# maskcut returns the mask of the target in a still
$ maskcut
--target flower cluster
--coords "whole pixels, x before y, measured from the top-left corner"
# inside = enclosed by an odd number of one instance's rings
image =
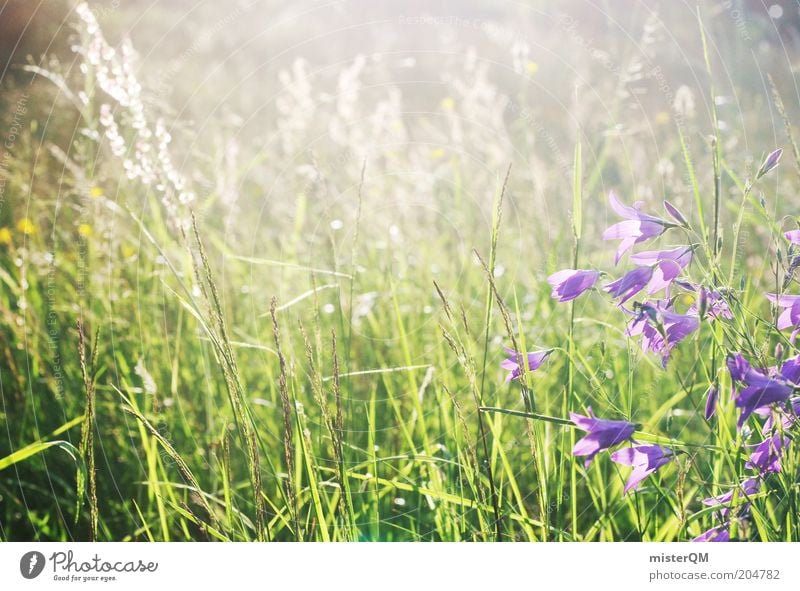
[[[636,426],[628,421],[601,419],[595,416],[590,406],[586,408],[590,416],[584,416],[570,412],[571,421],[580,429],[588,434],[576,443],[572,452],[574,456],[587,456],[584,464],[587,468],[594,457],[600,452],[627,441],[632,441]],[[673,456],[672,450],[656,445],[636,445],[620,449],[611,454],[611,458],[615,463],[634,467],[624,487],[625,493],[637,488],[641,481],[671,460]]]
[[[611,208],[623,219],[604,230],[603,240],[620,240],[614,259],[614,267],[627,255],[633,267],[601,287],[628,318],[625,335],[639,340],[642,350],[658,354],[665,370],[675,346],[699,331],[704,321],[710,324],[723,323],[721,334],[736,334],[734,315],[729,304],[733,291],[727,287],[694,283],[687,275],[697,247],[688,240],[670,248],[632,252],[635,247],[663,235],[672,229],[682,230],[687,238],[695,233],[686,218],[672,203],[664,201],[665,217],[646,213],[639,201],[628,207],[611,192],[609,199]],[[694,541],[730,541],[733,537],[734,523],[738,533],[747,532],[753,497],[767,490],[767,478],[782,471],[786,451],[793,439],[786,434],[800,416],[800,355],[783,360],[783,345],[778,345],[775,355],[779,365],[771,367],[754,366],[739,352],[728,353],[726,365],[732,387],[731,399],[738,412],[737,425],[747,456],[743,469],[750,472],[725,493],[700,500],[704,506],[714,507],[715,524]],[[636,489],[644,479],[675,459],[676,450],[647,442],[654,440],[637,432],[637,426],[626,420],[615,420],[597,417],[590,406],[586,415],[570,412],[570,422],[587,434],[574,445],[572,455],[583,458],[586,469],[600,452],[609,451],[612,462],[632,468],[624,487],[624,494]],[[552,298],[560,302],[572,302],[595,287],[605,274],[596,269],[563,269],[549,276]],[[800,329],[800,295],[769,293],[765,295],[778,311],[775,329],[793,331],[788,341],[792,346]],[[537,370],[551,352],[545,350],[522,355],[507,348],[508,357],[501,366],[508,371],[507,381],[520,378],[522,359],[526,359],[529,370]],[[712,367],[703,415],[706,421],[711,421],[720,403],[720,377],[715,360]],[[800,229],[784,233],[789,244],[785,290],[800,264]],[[778,165],[782,151],[774,150],[755,175],[757,180]],[[692,304],[680,311],[675,304],[686,299],[688,295]],[[704,272],[706,280],[719,281],[715,273]],[[706,248],[709,260],[717,250]]]
[[[635,267],[602,288],[617,301],[617,306],[631,317],[626,333],[629,337],[638,337],[643,351],[659,354],[665,367],[675,346],[696,331],[704,317],[713,320],[730,317],[728,306],[719,291],[693,284],[682,277],[693,260],[694,246],[689,243],[672,248],[631,253],[629,260]],[[686,217],[670,202],[664,201],[664,207],[671,220],[645,213],[641,201],[627,207],[611,192],[609,199],[611,208],[624,219],[607,228],[602,236],[604,240],[621,240],[614,259],[615,266],[636,245],[660,236],[671,228],[688,228]],[[554,299],[564,302],[573,300],[594,287],[601,275],[598,270],[566,269],[555,273],[548,278]],[[695,294],[695,303],[683,312],[676,311],[674,291],[679,290]],[[642,302],[635,301],[629,308],[626,303],[643,292],[646,299]]]

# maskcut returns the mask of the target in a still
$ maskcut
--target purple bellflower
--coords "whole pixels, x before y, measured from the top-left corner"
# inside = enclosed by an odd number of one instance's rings
[[[770,293],[765,295],[770,301],[776,304],[780,308],[784,308],[778,319],[777,324],[778,329],[782,330],[800,325],[800,296],[786,295],[781,295]]]
[[[599,278],[599,272],[591,270],[581,270],[565,269],[552,274],[548,279],[548,283],[553,287],[551,297],[561,302],[565,302],[573,300],[578,297],[587,290],[593,287]]]
[[[624,493],[637,488],[641,481],[672,460],[674,455],[671,450],[657,445],[639,445],[631,447],[620,449],[611,454],[611,458],[615,463],[632,466],[633,469],[624,487]]]
[[[650,304],[642,304],[637,315],[626,330],[626,334],[631,337],[641,335],[641,347],[644,352],[651,351],[662,355],[662,366],[666,367],[672,349],[680,342],[699,328],[700,323],[696,316],[687,314],[680,314],[671,310],[666,302],[658,302],[654,305]]]
[[[787,401],[785,405],[778,405],[774,408],[766,408],[756,409],[755,413],[766,417],[762,430],[762,434],[766,435],[774,430],[776,424],[780,424],[781,428],[785,431],[792,427],[797,421],[800,416],[800,397],[794,397]]]
[[[653,270],[652,277],[648,285],[648,294],[652,294],[668,287],[692,261],[692,247],[684,246],[674,249],[657,251],[647,251],[635,254],[630,257],[630,261],[640,266],[651,266]]]
[[[710,497],[702,500],[702,503],[707,506],[725,506],[720,509],[719,513],[722,518],[726,519],[731,509],[727,506],[732,502],[735,488],[721,495]],[[744,501],[743,512],[749,508],[749,503],[748,499],[759,491],[761,484],[760,478],[754,477],[747,479],[740,484],[739,489],[739,498]]]
[[[641,291],[650,281],[653,276],[653,267],[638,267],[627,273],[619,279],[607,285],[603,288],[614,297],[620,297],[619,305],[621,305]]]
[[[596,454],[631,438],[636,428],[634,424],[623,420],[613,420],[601,419],[595,416],[590,406],[586,408],[590,416],[584,416],[570,412],[571,422],[588,434],[576,443],[572,451],[574,456],[587,456],[584,466],[588,467]]]
[[[732,320],[733,316],[727,303],[720,293],[715,290],[710,290],[702,286],[691,290],[697,292],[697,301],[691,305],[686,313],[696,315],[702,320],[706,316],[714,320],[721,319]]]
[[[793,385],[781,375],[772,377],[763,372],[752,367],[739,353],[728,356],[727,364],[732,380],[743,383],[745,387],[735,396],[735,405],[742,410],[738,423],[739,429],[751,414],[757,409],[763,408],[775,403],[786,401],[791,395],[793,391]],[[787,373],[795,370],[796,365],[793,361],[787,368]],[[785,367],[789,360],[784,363]]]
[[[509,357],[500,363],[501,368],[508,371],[505,381],[508,382],[521,378],[522,373],[521,361],[524,356],[527,360],[527,371],[534,371],[540,367],[553,350],[543,350],[521,354],[510,348],[503,347]]]
[[[674,224],[660,218],[644,213],[640,210],[642,203],[637,201],[632,208],[621,203],[612,191],[609,195],[610,205],[617,214],[625,219],[613,225],[606,229],[602,236],[603,240],[622,240],[616,253],[615,264],[619,261],[623,254],[635,245],[660,235],[669,227],[674,226]]]
[[[777,473],[781,471],[781,465],[780,461],[783,454],[783,450],[789,445],[790,441],[788,437],[783,436],[779,433],[775,433],[757,445],[754,450],[745,466],[751,469],[758,469],[762,475],[773,473]]]
[[[721,525],[713,527],[692,540],[694,542],[730,542],[730,523],[726,523]]]
[[[784,237],[792,244],[796,245],[800,245],[800,229],[795,230],[784,232]]]

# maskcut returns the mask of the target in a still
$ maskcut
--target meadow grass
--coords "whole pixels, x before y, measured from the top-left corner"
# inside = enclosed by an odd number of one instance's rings
[[[203,193],[187,195],[193,179],[221,172],[217,161],[182,177],[168,155],[176,152],[161,130],[152,183],[125,166],[143,161],[132,145],[115,154],[113,129],[100,105],[110,102],[119,137],[130,140],[131,101],[117,103],[96,77],[105,57],[91,57],[92,30],[82,27],[83,96],[65,127],[70,149],[63,151],[29,125],[5,166],[8,189],[24,196],[34,177],[37,199],[13,204],[2,213],[9,236],[0,248],[0,372],[4,433],[0,441],[0,540],[438,541],[684,541],[720,523],[702,499],[733,490],[732,511],[749,511],[749,519],[731,525],[732,539],[798,541],[798,450],[788,445],[779,471],[753,496],[739,493],[757,423],[739,431],[725,355],[740,351],[760,367],[773,364],[778,343],[790,358],[795,343],[775,326],[776,312],[762,296],[765,291],[792,291],[782,280],[792,260],[782,236],[800,210],[780,199],[797,185],[789,159],[758,183],[753,163],[725,152],[711,85],[709,141],[701,144],[680,125],[670,128],[667,155],[687,182],[681,206],[690,223],[680,231],[697,250],[688,277],[723,293],[734,317],[727,322],[703,322],[699,330],[676,347],[666,368],[624,332],[628,317],[597,292],[563,305],[552,299],[545,277],[559,268],[596,266],[616,278],[611,245],[599,239],[606,220],[603,177],[609,172],[607,140],[578,132],[559,198],[571,205],[538,212],[525,173],[507,164],[494,170],[488,186],[471,188],[473,161],[453,153],[433,199],[383,205],[384,191],[402,183],[368,156],[325,167],[315,162],[313,181],[279,189],[293,213],[289,220],[279,207],[262,211],[265,236],[232,239],[219,182]],[[630,493],[622,494],[628,471],[601,453],[588,468],[571,452],[581,435],[568,416],[591,405],[600,416],[636,422],[636,440],[674,449],[676,458]],[[505,345],[517,350],[553,349],[543,367],[507,384],[499,365]],[[329,197],[329,176],[347,179],[331,214],[344,218],[344,233],[314,210]],[[706,390],[714,383],[722,393],[713,419],[703,419]],[[774,84],[775,102],[800,169],[789,117]],[[254,160],[232,168],[236,183],[246,192]],[[76,85],[74,69],[47,75],[66,90]],[[709,80],[714,78],[702,21],[699,28]],[[402,161],[394,170],[413,171],[414,161]],[[682,294],[683,309],[697,300]],[[156,129],[147,104],[146,124]]]

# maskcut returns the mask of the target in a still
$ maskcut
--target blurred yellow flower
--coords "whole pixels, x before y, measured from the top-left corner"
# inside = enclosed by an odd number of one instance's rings
[[[533,75],[537,73],[539,69],[539,66],[537,62],[533,61],[528,61],[526,65],[527,72],[531,75]]]
[[[136,254],[136,251],[132,246],[128,245],[123,245],[121,249],[123,257],[127,259],[128,258],[130,258]]]
[[[445,156],[445,150],[442,148],[437,148],[431,151],[431,158],[434,159],[439,159]]]
[[[455,105],[455,101],[453,98],[449,97],[444,97],[441,102],[441,106],[444,110],[448,110],[449,111],[454,109]]]
[[[90,237],[93,233],[91,225],[83,223],[79,225],[78,230],[79,235],[86,238]]]
[[[8,245],[11,243],[12,237],[11,231],[6,227],[2,227],[0,230],[0,244],[4,245]]]
[[[26,235],[30,235],[34,233],[36,229],[32,221],[28,218],[22,218],[16,225],[17,230],[22,233]]]
[[[664,125],[668,123],[670,119],[669,113],[665,111],[660,111],[655,117],[655,123],[658,125]]]
[[[102,188],[98,186],[93,186],[90,190],[90,196],[93,198],[98,198],[103,196],[104,192]]]

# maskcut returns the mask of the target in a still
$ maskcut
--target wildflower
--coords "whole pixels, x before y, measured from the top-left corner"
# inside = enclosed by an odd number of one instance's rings
[[[708,421],[713,416],[715,412],[718,399],[719,391],[718,387],[716,385],[712,385],[709,389],[707,393],[707,397],[704,415],[705,420]]]
[[[512,348],[503,347],[509,357],[501,362],[501,368],[509,371],[505,381],[508,382],[520,378],[522,373],[520,362],[523,356]],[[525,353],[527,360],[527,371],[534,371],[539,368],[551,353],[553,349]]]
[[[727,367],[731,376],[732,380],[744,382],[751,371],[754,371],[750,365],[741,354],[737,353],[727,357],[726,362]]]
[[[694,542],[730,542],[729,522],[721,525],[713,527],[692,540]]]
[[[526,69],[528,73],[528,74],[532,75],[536,74],[539,70],[539,65],[537,62],[529,60],[526,65]]]
[[[784,237],[791,243],[795,245],[800,245],[800,229],[788,231],[784,233]]]
[[[740,484],[738,488],[740,495],[747,499],[758,492],[762,483],[759,478],[754,477],[747,479]],[[724,494],[703,499],[702,503],[707,506],[729,505],[733,498],[734,493],[736,489],[734,488]],[[727,518],[729,512],[729,508],[721,508],[720,513],[723,519]],[[749,503],[745,503],[743,511],[749,509]]]
[[[595,416],[590,406],[586,408],[590,416],[583,416],[576,413],[570,413],[571,420],[578,428],[589,433],[577,442],[572,450],[573,456],[588,456],[585,461],[585,467],[589,465],[596,454],[631,438],[636,428],[634,424],[623,420],[613,420],[601,419]]]
[[[11,244],[12,239],[12,235],[10,230],[6,227],[2,227],[0,230],[0,245],[7,245]]]
[[[776,473],[781,471],[781,466],[780,461],[783,454],[783,449],[789,445],[790,441],[788,437],[782,436],[779,432],[767,438],[756,446],[748,461],[745,465],[747,468],[758,469],[762,475],[770,473]]]
[[[753,368],[739,353],[728,357],[727,364],[732,380],[743,383],[746,387],[735,396],[735,405],[742,410],[737,426],[741,427],[750,415],[757,409],[779,402],[787,400],[794,390],[792,384],[782,376],[770,377],[763,372]]]
[[[767,417],[762,429],[762,434],[766,434],[773,431],[777,421],[779,421],[782,429],[785,431],[794,425],[800,415],[800,397],[795,397],[790,399],[784,405],[777,405],[773,408],[766,408],[756,409],[755,413]]]
[[[653,275],[653,267],[639,267],[627,273],[621,278],[607,285],[603,288],[614,297],[620,297],[619,305],[621,305],[641,291],[650,281]]]
[[[671,460],[674,455],[671,450],[657,445],[640,445],[618,450],[610,455],[613,462],[634,467],[624,487],[624,493],[637,488],[641,481]]]
[[[92,226],[86,223],[78,225],[78,234],[83,237],[86,238],[90,237],[93,233]]]
[[[617,214],[623,217],[625,221],[619,222],[606,229],[601,237],[605,240],[623,239],[615,255],[615,265],[623,254],[635,245],[660,235],[669,227],[674,225],[668,221],[640,212],[641,202],[636,202],[633,207],[626,206],[620,202],[612,192],[609,196],[611,206]]]
[[[776,167],[779,163],[782,153],[782,149],[778,148],[768,155],[768,156],[761,166],[759,170],[756,175],[756,180],[760,179],[763,176]]]
[[[626,334],[631,337],[641,335],[641,347],[644,352],[650,351],[662,355],[662,366],[666,367],[672,350],[677,344],[699,328],[699,321],[694,315],[677,313],[669,308],[669,303],[659,302],[655,305],[649,304],[640,304],[639,313],[626,330]]]
[[[16,225],[17,230],[25,235],[32,235],[35,231],[35,227],[32,221],[28,218],[22,218]]]
[[[786,295],[781,295],[769,293],[765,296],[783,310],[778,319],[777,326],[780,331],[800,324],[800,296]]]
[[[630,257],[631,262],[641,266],[653,266],[653,274],[648,286],[648,293],[652,294],[668,287],[672,282],[692,260],[692,247],[679,247],[671,250],[647,251],[635,254]]]
[[[710,290],[702,286],[697,288],[698,294],[697,301],[687,310],[687,314],[695,315],[702,319],[707,316],[712,319],[716,320],[720,318],[731,320],[733,316],[727,303],[720,293],[715,290]]]
[[[579,296],[585,291],[593,287],[599,277],[599,272],[591,270],[582,270],[564,269],[553,274],[548,278],[548,282],[553,287],[551,296],[555,299],[561,302],[565,302],[573,300]]]
[[[780,374],[786,380],[794,384],[800,384],[800,355],[788,359],[781,365]]]
[[[102,187],[97,186],[93,186],[90,190],[90,195],[91,197],[96,199],[103,196],[104,194]]]
[[[678,224],[684,227],[688,227],[688,222],[683,214],[672,204],[668,201],[666,199],[663,203],[665,208],[670,215],[674,219],[678,222]]]

